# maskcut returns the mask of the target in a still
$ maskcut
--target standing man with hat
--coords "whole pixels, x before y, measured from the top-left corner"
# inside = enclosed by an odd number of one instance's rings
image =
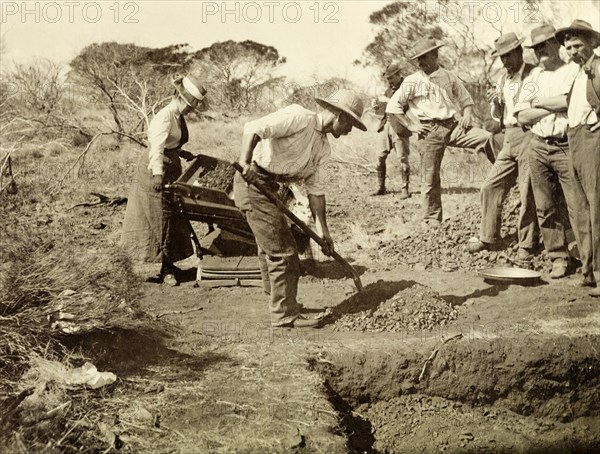
[[[544,24],[531,30],[531,44],[525,47],[533,48],[541,67],[533,69],[531,77],[531,87],[524,87],[521,91],[521,97],[515,109],[515,114],[520,125],[530,127],[532,135],[529,152],[529,167],[538,220],[545,248],[552,262],[551,278],[561,278],[566,275],[570,258],[566,233],[574,222],[570,221],[562,202],[566,201],[570,215],[578,209],[579,200],[574,196],[573,185],[569,170],[569,150],[567,134],[568,127],[567,112],[567,97],[579,68],[575,63],[565,64],[559,56],[560,43],[554,37],[555,29],[552,25]]]
[[[180,214],[167,193],[163,192],[164,185],[172,183],[182,175],[181,158],[191,161],[195,156],[181,147],[190,139],[184,116],[203,103],[207,91],[199,80],[191,75],[173,80],[175,91],[172,101],[157,113],[150,123],[148,130],[149,151],[140,157],[135,180],[129,195],[122,233],[121,242],[135,259],[152,262],[161,260],[160,280],[167,285],[174,286],[178,284],[174,262],[185,259],[194,253],[190,237],[190,223]]]
[[[492,108],[492,117],[499,121],[505,134],[503,147],[481,188],[481,213],[482,217],[479,238],[472,238],[468,241],[467,250],[472,253],[487,249],[494,249],[500,237],[502,218],[502,204],[509,190],[518,182],[521,203],[518,224],[518,242],[519,246],[517,260],[524,266],[528,266],[539,241],[539,228],[537,222],[535,203],[531,183],[527,150],[531,140],[531,133],[522,129],[515,115],[515,108],[522,90],[532,90],[536,87],[531,82],[531,73],[535,66],[524,63],[522,43],[524,38],[519,39],[516,34],[511,32],[497,38],[494,43],[495,49],[491,55],[500,57],[506,71],[500,78],[495,88],[488,89],[487,96]]]
[[[371,195],[383,195],[387,193],[385,184],[386,176],[386,160],[392,150],[394,149],[400,161],[400,168],[402,179],[402,185],[400,199],[405,199],[410,197],[409,186],[409,177],[410,173],[409,158],[409,138],[411,133],[408,129],[401,125],[397,125],[396,131],[392,126],[388,120],[385,111],[384,112],[377,130],[378,134],[378,159],[377,170],[379,187],[377,191]],[[402,74],[402,67],[397,63],[391,63],[386,69],[383,74],[388,84],[385,94],[377,101],[378,109],[385,110],[385,106],[394,93],[398,90],[404,78]]]
[[[317,114],[295,103],[259,119],[245,124],[239,163],[244,168],[243,175],[248,182],[257,181],[276,193],[280,183],[295,183],[303,186],[308,194],[310,208],[315,218],[317,229],[328,246],[322,250],[327,255],[335,249],[326,221],[325,176],[324,163],[331,153],[327,133],[336,138],[349,134],[353,127],[366,131],[366,127],[362,121],[363,102],[355,92],[342,89],[325,98],[314,99],[325,110]],[[299,276],[299,260],[297,246],[293,238],[285,215],[252,184],[248,184],[237,173],[234,182],[234,197],[236,205],[243,212],[256,240],[264,290],[270,297],[271,325],[275,327],[315,327],[320,321],[306,318],[300,313],[301,306],[296,300]]]
[[[583,286],[596,287],[600,277],[600,118],[600,59],[593,50],[600,45],[600,33],[592,29],[590,24],[581,20],[576,20],[568,27],[559,29],[556,33],[556,38],[565,48],[571,60],[580,67],[569,94],[567,111],[569,127],[568,136],[571,155],[570,163],[575,197],[582,201],[582,209],[574,213],[574,225],[582,262]],[[600,287],[590,291],[591,296],[600,297]]]
[[[396,120],[413,133],[418,134],[418,148],[421,159],[421,173],[425,223],[436,225],[442,221],[441,182],[441,164],[446,146],[470,148],[485,152],[489,158],[493,160],[493,137],[491,133],[479,128],[472,127],[472,109],[474,101],[458,77],[438,65],[438,49],[446,43],[438,43],[431,37],[424,37],[415,44],[412,60],[416,60],[420,70],[406,77],[387,105],[386,112],[392,122]],[[454,117],[462,114],[459,120]]]

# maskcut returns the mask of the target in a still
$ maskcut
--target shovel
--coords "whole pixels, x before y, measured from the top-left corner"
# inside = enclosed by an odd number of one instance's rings
[[[289,210],[278,197],[266,188],[259,182],[254,182],[253,185],[274,204],[283,213],[303,231],[307,235],[323,248],[326,244],[325,241],[305,223]],[[337,262],[341,264],[344,269],[352,278],[356,287],[359,292],[363,290],[363,286],[359,276],[355,269],[342,257],[337,252],[332,251],[331,255]],[[243,169],[237,161],[234,161],[230,164],[242,175]]]

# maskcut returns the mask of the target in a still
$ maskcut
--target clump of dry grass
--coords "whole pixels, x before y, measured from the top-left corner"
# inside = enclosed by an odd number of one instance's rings
[[[126,310],[137,297],[140,283],[127,256],[115,247],[96,253],[78,249],[62,239],[48,239],[32,228],[20,225],[15,228],[5,227],[5,239],[0,246],[4,258],[3,271],[0,277],[0,316],[3,322],[0,328],[0,356],[4,359],[0,374],[8,378],[18,375],[31,351],[35,352],[53,342],[53,335],[49,327],[48,318],[59,311],[67,311],[78,323],[78,332],[130,323],[131,314]]]
[[[0,415],[0,452],[40,452],[53,445],[62,452],[69,452],[64,445],[73,438],[73,446],[81,446],[75,441],[86,428],[69,426],[67,422],[80,420],[81,406],[89,397],[83,389],[76,396],[55,380],[45,381],[43,385],[30,383],[22,378],[43,364],[61,364],[65,367],[84,358],[68,351],[62,342],[67,335],[64,327],[56,323],[67,313],[70,331],[78,334],[115,327],[130,328],[145,322],[136,316],[135,303],[141,285],[127,256],[115,246],[108,246],[95,252],[77,245],[66,235],[59,235],[57,229],[27,221],[24,214],[34,208],[23,198],[29,192],[25,191],[0,209],[0,258],[0,378],[0,407],[7,410]]]

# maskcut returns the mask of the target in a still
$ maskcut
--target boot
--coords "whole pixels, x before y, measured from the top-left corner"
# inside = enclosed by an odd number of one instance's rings
[[[409,186],[409,170],[407,169],[401,171],[402,179],[402,187],[400,195],[400,199],[406,199],[410,197]]]
[[[377,191],[370,195],[377,196],[386,194],[385,180],[386,178],[386,158],[379,158],[379,162],[376,169],[377,171],[379,187]]]

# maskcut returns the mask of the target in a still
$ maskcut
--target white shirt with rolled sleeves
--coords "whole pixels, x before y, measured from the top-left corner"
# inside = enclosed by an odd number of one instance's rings
[[[177,103],[174,99],[166,106],[157,113],[150,123],[148,130],[149,150],[149,163],[148,168],[152,173],[152,175],[164,175],[163,166],[164,148],[171,149],[178,146],[181,138],[181,130],[180,119],[181,115]]]
[[[521,91],[519,102],[515,105],[514,112],[515,116],[520,111],[530,108],[533,101],[560,95],[565,95],[569,93],[578,72],[579,66],[574,63],[569,63],[564,65],[553,71],[548,71],[541,68],[536,68],[532,70],[531,77]],[[568,128],[567,111],[549,114],[531,126],[531,131],[538,136],[546,138],[555,137],[566,137]]]
[[[419,120],[446,120],[453,117],[467,106],[474,104],[473,100],[460,79],[450,71],[440,67],[429,75],[420,70],[406,77],[399,88],[392,96],[386,107],[386,113],[393,114],[404,114],[406,105]]]
[[[588,77],[581,66],[577,65],[579,69],[577,73],[569,101],[568,110],[568,119],[569,127],[574,128],[583,124],[593,125],[599,121],[596,114],[587,100],[586,89]],[[594,57],[593,55],[586,63],[589,65]]]
[[[517,73],[511,76],[506,73],[501,76],[496,85],[496,91],[499,95],[500,99],[504,102],[503,117],[503,122],[504,126],[518,126],[518,122],[515,113],[515,107],[521,97],[521,92],[525,89],[525,93],[531,95],[536,89],[531,81],[532,73],[536,73],[534,68],[523,80],[523,72],[526,66],[524,62]],[[492,103],[491,115],[494,120],[501,121],[495,114],[494,106]]]
[[[323,131],[323,119],[321,115],[304,108],[297,104],[293,104],[256,120],[246,123],[244,129],[244,134],[257,134],[261,139],[254,150],[253,159],[258,166],[275,175],[282,176],[282,181],[289,183],[296,183],[303,187],[309,195],[325,195],[325,176],[324,165],[331,152],[330,145],[326,135]]]

